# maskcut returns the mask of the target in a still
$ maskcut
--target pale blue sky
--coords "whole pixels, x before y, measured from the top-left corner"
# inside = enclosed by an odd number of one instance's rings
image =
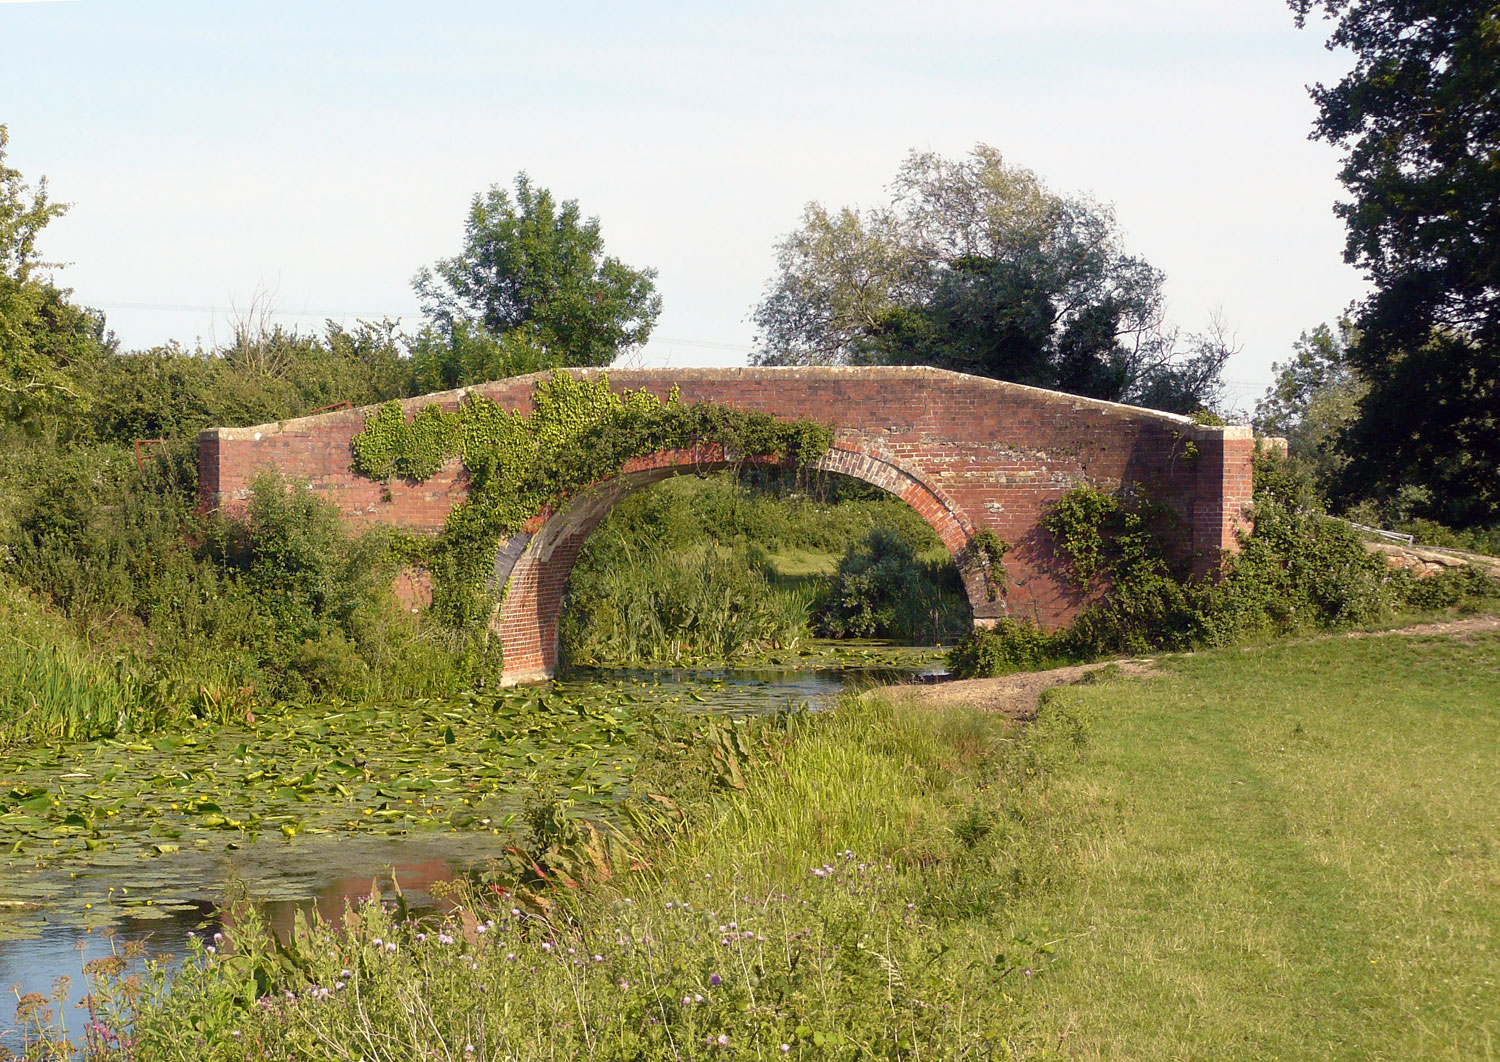
[[[267,294],[285,322],[315,329],[323,316],[417,316],[409,280],[420,266],[457,251],[466,203],[475,192],[522,170],[600,219],[608,250],[632,264],[657,266],[666,307],[646,359],[675,365],[736,363],[750,347],[749,314],[773,268],[773,244],[813,198],[832,206],[875,202],[911,147],[957,155],[983,140],[1058,189],[1113,203],[1130,247],[1167,272],[1173,321],[1192,331],[1219,308],[1246,348],[1227,374],[1250,400],[1302,330],[1333,317],[1364,288],[1341,259],[1342,227],[1331,214],[1338,154],[1306,139],[1314,113],[1303,86],[1338,77],[1347,59],[1323,51],[1321,26],[1298,32],[1281,0],[1075,0],[914,4],[887,2],[536,4],[462,2],[162,2],[103,0],[0,4],[0,121],[10,126],[10,163],[75,205],[42,244],[80,300],[103,308],[127,347],[225,337],[232,310]]]

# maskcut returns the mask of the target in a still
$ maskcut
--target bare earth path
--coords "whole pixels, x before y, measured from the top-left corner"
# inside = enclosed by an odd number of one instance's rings
[[[1002,713],[1017,721],[1024,722],[1035,718],[1042,694],[1048,689],[1076,683],[1089,673],[1112,666],[1125,675],[1139,676],[1150,673],[1155,668],[1155,657],[1112,660],[1031,672],[1021,672],[995,678],[959,680],[909,688],[909,695],[919,703],[936,706],[967,705],[981,711]],[[1419,636],[1440,635],[1465,637],[1478,633],[1500,632],[1500,614],[1421,624],[1409,627],[1379,631],[1355,631],[1319,637],[1340,637]]]

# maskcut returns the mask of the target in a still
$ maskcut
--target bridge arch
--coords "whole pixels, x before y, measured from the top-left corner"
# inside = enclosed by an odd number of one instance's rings
[[[559,625],[568,579],[586,540],[619,501],[632,492],[679,475],[722,470],[735,464],[716,447],[687,451],[667,451],[628,461],[621,473],[574,496],[557,511],[543,514],[532,529],[503,544],[497,554],[495,581],[505,592],[490,622],[503,650],[503,681],[510,684],[551,678],[560,662]],[[975,530],[958,505],[916,470],[903,466],[897,459],[863,450],[856,441],[845,439],[810,467],[862,480],[900,498],[917,511],[941,539],[957,563],[972,612],[979,623],[1004,612],[1004,601],[992,601],[983,573],[966,569],[962,558]]]

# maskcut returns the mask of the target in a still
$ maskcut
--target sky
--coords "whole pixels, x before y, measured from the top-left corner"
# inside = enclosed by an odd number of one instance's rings
[[[1335,318],[1366,290],[1358,271],[1344,264],[1337,149],[1308,139],[1315,113],[1305,86],[1338,79],[1350,59],[1323,49],[1324,24],[1299,31],[1282,0],[929,0],[794,0],[525,4],[476,0],[256,0],[0,0],[0,122],[10,127],[8,163],[72,208],[45,231],[39,248],[80,302],[102,309],[125,349],[226,340],[236,320],[259,314],[303,330],[390,316],[414,331],[421,318],[410,280],[420,267],[459,252],[468,201],[491,183],[509,184],[520,170],[599,220],[607,251],[633,266],[656,268],[665,310],[640,361],[675,366],[744,364],[755,337],[750,315],[774,269],[776,239],[796,227],[805,204],[873,206],[913,148],[958,157],[982,141],[1040,175],[1052,190],[1112,203],[1126,247],[1166,273],[1170,320],[1186,332],[1202,331],[1217,312],[1243,348],[1225,370],[1234,399],[1248,409],[1302,331]]]

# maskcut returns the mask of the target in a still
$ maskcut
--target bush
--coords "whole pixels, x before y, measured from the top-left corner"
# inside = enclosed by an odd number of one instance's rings
[[[1458,569],[1423,580],[1389,566],[1381,555],[1370,552],[1347,524],[1322,514],[1305,471],[1274,453],[1260,452],[1255,460],[1254,531],[1242,538],[1240,551],[1227,557],[1217,579],[1194,580],[1166,556],[1151,525],[1160,513],[1138,499],[1106,495],[1086,487],[1068,492],[1042,519],[1076,586],[1101,595],[1079,614],[1069,632],[1050,636],[1058,654],[1084,658],[1225,644],[1248,638],[1341,628],[1384,621],[1400,612],[1469,607],[1500,595],[1500,584],[1476,569]],[[976,633],[951,657],[954,672],[963,676],[997,674],[1026,665],[1032,637],[1022,627]]]
[[[56,609],[51,621],[75,631],[59,636],[108,645],[132,660],[132,673],[171,703],[235,703],[246,688],[262,698],[296,698],[314,694],[393,695],[439,692],[480,676],[457,661],[411,616],[398,609],[389,586],[406,552],[400,535],[384,527],[356,536],[346,529],[335,510],[310,492],[269,475],[255,482],[247,509],[237,516],[204,518],[195,512],[196,485],[190,448],[169,448],[137,469],[132,454],[107,446],[64,453],[39,447],[3,487],[14,502],[13,524],[0,530],[14,576]]]
[[[991,628],[976,628],[948,653],[948,664],[953,673],[962,677],[994,677],[1014,672],[1056,665],[1067,661],[1072,650],[1068,634],[1049,634],[1030,622],[1004,618]]]
[[[911,538],[896,528],[876,527],[847,549],[830,584],[818,618],[819,632],[831,637],[885,637],[911,641],[934,642],[960,634],[970,626],[967,605],[953,565],[922,561]]]

